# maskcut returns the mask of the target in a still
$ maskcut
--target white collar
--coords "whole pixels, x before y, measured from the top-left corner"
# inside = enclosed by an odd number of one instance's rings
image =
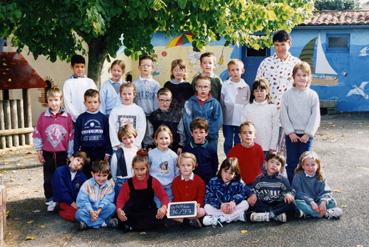
[[[194,173],[192,172],[191,176],[190,174],[189,180],[194,180]],[[185,180],[185,179],[181,174],[181,180]]]
[[[312,175],[307,174],[304,170],[304,172],[305,176],[308,177],[313,177],[317,174],[315,173]]]

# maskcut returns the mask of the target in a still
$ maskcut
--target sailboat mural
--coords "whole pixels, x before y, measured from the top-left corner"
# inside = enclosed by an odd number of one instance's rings
[[[336,71],[332,68],[327,59],[323,50],[321,40],[319,34],[318,37],[314,38],[307,43],[302,50],[299,57],[301,60],[307,62],[311,67],[313,76],[312,80],[312,84],[324,85],[328,85],[332,86],[338,84],[338,76]]]

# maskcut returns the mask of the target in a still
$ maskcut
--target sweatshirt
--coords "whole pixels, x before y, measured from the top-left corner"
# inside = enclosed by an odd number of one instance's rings
[[[160,88],[160,86],[159,82],[158,82],[152,78],[145,78],[139,77],[138,79],[133,82],[136,88],[136,94],[135,101],[137,105],[141,107],[144,111],[146,116],[147,116],[152,112],[158,108],[157,97],[156,98],[157,93]]]

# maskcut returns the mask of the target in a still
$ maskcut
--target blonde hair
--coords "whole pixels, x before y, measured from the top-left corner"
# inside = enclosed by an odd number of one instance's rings
[[[241,60],[237,59],[232,59],[228,62],[227,67],[229,71],[231,65],[238,65],[243,68],[244,68],[244,64]]]
[[[251,127],[254,129],[255,135],[256,133],[256,129],[254,124],[250,121],[246,121],[242,123],[241,123],[239,128],[241,133],[242,129],[242,128],[246,126]]]
[[[316,176],[317,180],[322,181],[326,180],[325,179],[323,171],[321,166],[321,162],[317,154],[313,151],[305,151],[305,152],[301,154],[298,165],[295,170],[295,174],[299,173],[304,171],[303,166],[304,161],[309,158],[313,159],[314,163],[318,164],[318,168],[316,172]]]
[[[134,95],[135,93],[136,95],[136,88],[133,82],[125,82],[127,83],[122,83],[122,85],[121,85],[119,90],[120,94],[121,94],[124,88],[133,88]]]
[[[169,135],[171,140],[171,144],[173,141],[173,137],[172,132],[168,126],[164,125],[160,125],[157,129],[154,134],[154,139],[156,143],[156,139],[157,139],[160,132],[168,132]]]
[[[312,76],[311,69],[309,64],[305,62],[301,62],[296,64],[293,69],[292,74],[294,80],[297,73],[299,69],[300,70],[307,74],[308,74],[309,79],[308,80],[306,87],[309,87],[311,83]],[[296,85],[294,82],[293,84],[294,88]]]
[[[128,123],[129,124],[125,124],[119,131],[118,134],[119,140],[122,140],[124,136],[134,136],[136,139],[137,135],[137,132],[135,128],[134,128],[132,124]]]
[[[194,165],[193,164],[193,168],[196,168],[198,166],[196,156],[193,154],[188,152],[184,152],[182,153],[178,156],[176,164],[177,164],[177,167],[179,167],[181,160],[186,159],[190,159],[192,160]]]
[[[125,72],[125,63],[121,60],[114,60],[110,67],[108,71],[111,72],[111,71],[115,65],[118,65],[122,70],[122,76]]]
[[[58,97],[62,98],[63,96],[62,90],[57,86],[54,85],[54,86],[49,89],[46,94],[47,98],[52,97]]]

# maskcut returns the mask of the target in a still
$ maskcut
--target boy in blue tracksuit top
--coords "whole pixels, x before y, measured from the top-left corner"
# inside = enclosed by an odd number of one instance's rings
[[[58,212],[59,216],[66,220],[71,221],[75,221],[75,214],[77,210],[76,199],[80,188],[86,179],[85,175],[81,170],[85,163],[89,162],[86,152],[78,152],[73,154],[68,165],[59,166],[54,173],[52,180],[53,200],[58,203]]]
[[[207,139],[210,145],[216,149],[218,141],[218,133],[223,123],[223,117],[220,103],[210,94],[211,88],[211,83],[209,77],[200,76],[196,78],[195,88],[196,94],[185,102],[184,110],[183,115],[183,125],[187,144],[190,142],[191,136],[190,124],[192,120],[198,117],[205,118],[208,122],[209,126],[208,135]]]

